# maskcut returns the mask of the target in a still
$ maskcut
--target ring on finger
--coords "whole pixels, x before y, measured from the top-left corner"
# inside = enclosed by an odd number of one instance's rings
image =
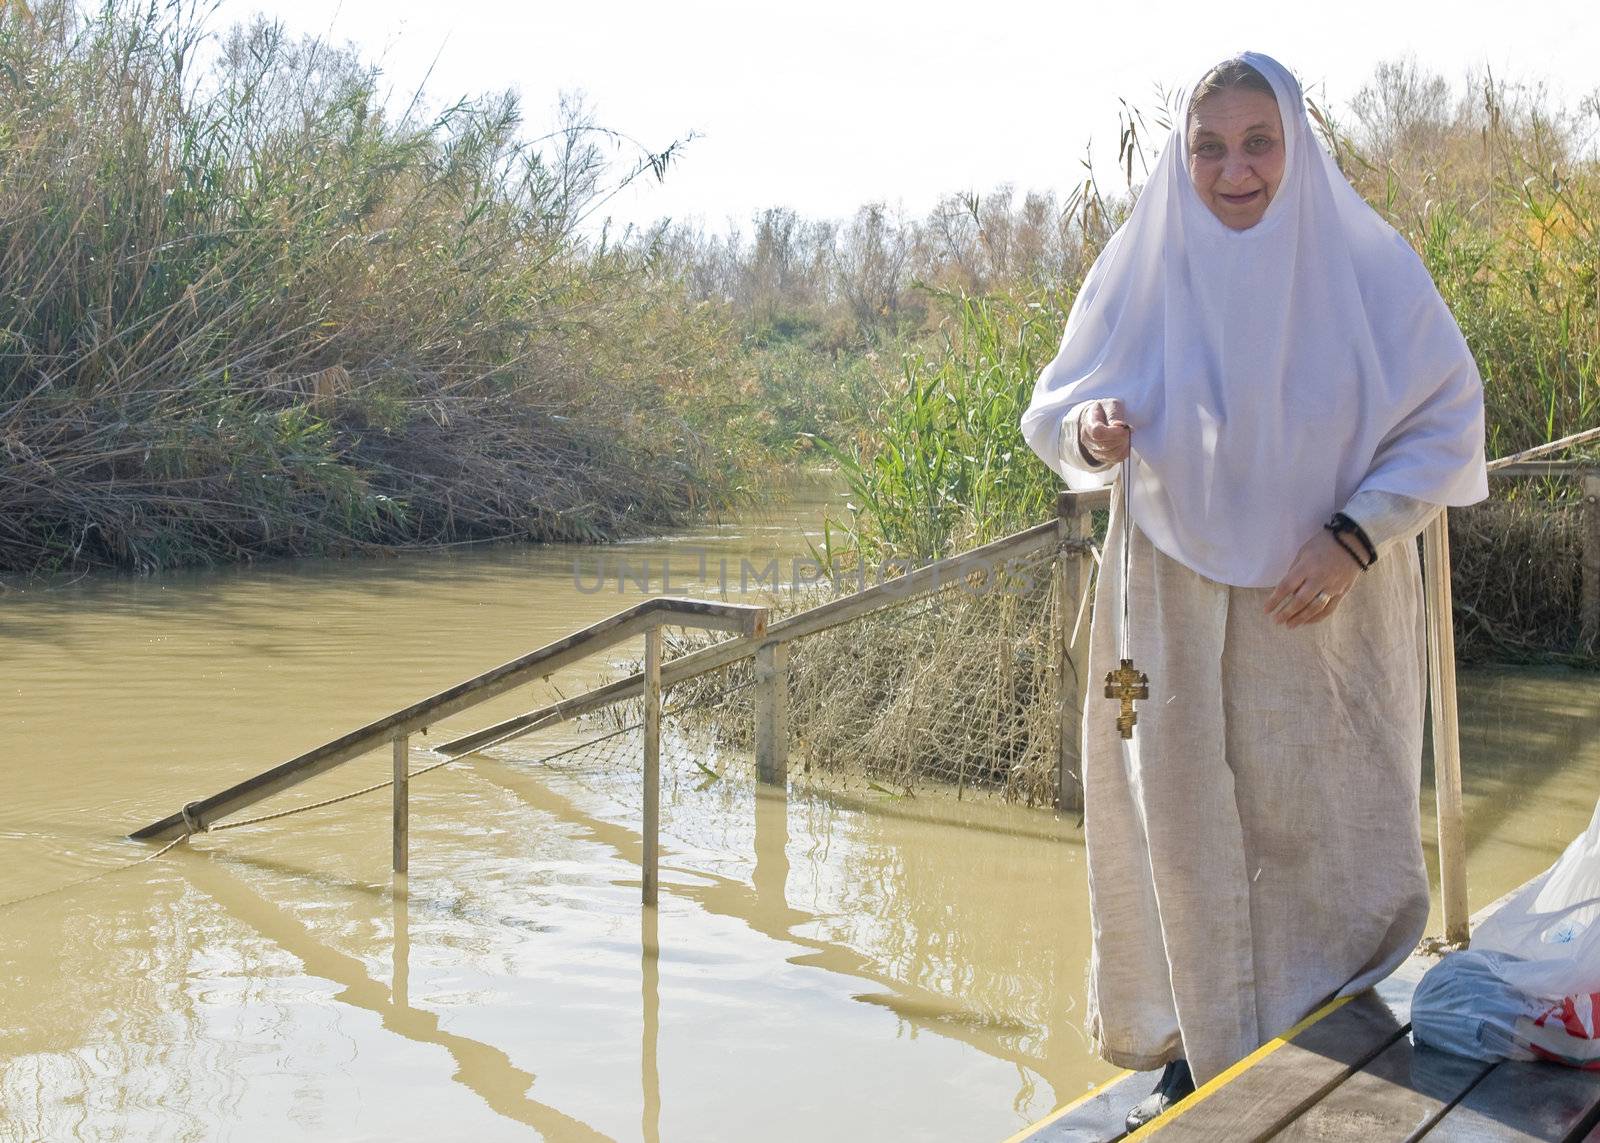
[[[1333,598],[1327,591],[1319,591],[1313,598],[1312,602],[1316,603],[1319,607],[1325,607],[1331,603]]]

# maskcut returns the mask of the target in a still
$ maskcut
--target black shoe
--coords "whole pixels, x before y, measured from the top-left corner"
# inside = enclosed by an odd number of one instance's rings
[[[1178,1059],[1168,1063],[1154,1091],[1130,1111],[1126,1118],[1126,1128],[1130,1133],[1149,1122],[1190,1094],[1195,1090],[1192,1075],[1185,1059]]]

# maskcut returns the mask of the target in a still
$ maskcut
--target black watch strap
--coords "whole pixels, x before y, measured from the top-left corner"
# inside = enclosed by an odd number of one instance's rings
[[[1378,554],[1376,548],[1365,531],[1357,521],[1342,512],[1336,512],[1324,526],[1345,549],[1364,571],[1377,561]]]

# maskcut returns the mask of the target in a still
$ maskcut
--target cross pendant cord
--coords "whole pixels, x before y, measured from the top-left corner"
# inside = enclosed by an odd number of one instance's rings
[[[1120,662],[1118,668],[1106,674],[1104,696],[1120,701],[1120,713],[1115,721],[1122,739],[1131,739],[1137,718],[1134,704],[1135,700],[1148,698],[1148,678],[1134,667],[1131,655],[1131,638],[1129,620],[1129,605],[1131,570],[1131,497],[1130,492],[1131,454],[1124,458],[1121,475],[1122,485],[1122,623],[1120,635]]]
[[[1122,616],[1119,659],[1131,660],[1131,639],[1129,621],[1129,606],[1131,555],[1131,515],[1130,511],[1131,451],[1122,461],[1121,482],[1122,490],[1121,519],[1122,559]]]

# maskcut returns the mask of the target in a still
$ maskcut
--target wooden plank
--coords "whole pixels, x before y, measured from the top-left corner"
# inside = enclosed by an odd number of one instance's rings
[[[657,905],[659,861],[660,770],[659,755],[661,710],[661,632],[657,626],[646,633],[645,659],[642,862],[643,905],[651,906]]]
[[[404,874],[408,871],[409,784],[409,736],[399,734],[393,741],[392,868],[395,873]]]
[[[1594,469],[1594,461],[1513,461],[1509,464],[1502,464],[1498,467],[1490,466],[1490,477],[1530,477],[1530,475],[1544,475],[1544,477],[1563,477],[1563,475],[1581,475]]]
[[[340,765],[379,746],[396,735],[416,733],[432,723],[472,707],[658,625],[667,614],[681,622],[722,627],[737,622],[753,637],[765,629],[766,607],[655,596],[553,642],[348,733],[211,796],[189,804],[186,809],[145,826],[129,835],[138,840],[163,840],[199,828]]]
[[[1465,947],[1469,932],[1469,920],[1459,743],[1447,509],[1440,509],[1424,529],[1424,580],[1428,641],[1429,701],[1432,720],[1432,745],[1438,828],[1438,845],[1444,937],[1451,944]]]
[[[787,643],[769,641],[758,648],[755,657],[755,693],[754,697],[755,747],[758,781],[773,785],[786,785],[789,741]]]
[[[1125,1136],[1125,1121],[1129,1110],[1153,1091],[1162,1073],[1156,1070],[1140,1072],[1125,1071],[1008,1139],[1004,1143],[1114,1143]]]
[[[1237,1143],[1266,1139],[1283,1128],[1405,1033],[1405,1021],[1373,990],[1328,1006],[1220,1075],[1157,1120],[1129,1137],[1137,1140],[1159,1132],[1160,1143],[1181,1143],[1186,1140]]]
[[[763,640],[787,641],[811,635],[881,609],[897,605],[953,586],[975,567],[991,567],[1003,559],[1015,560],[1042,551],[1058,543],[1056,521],[1051,520],[936,562],[867,589],[846,595],[772,622],[765,630],[765,639],[749,637],[734,638],[674,659],[663,667],[662,684],[665,689],[753,655]],[[643,673],[636,673],[583,695],[523,714],[434,747],[435,753],[452,758],[520,737],[542,727],[582,715],[642,693]]]
[[[1159,1134],[1160,1140],[1205,1139],[1232,1142],[1268,1138],[1380,1141],[1419,1138],[1435,1123],[1460,1123],[1463,1112],[1450,1110],[1452,1102],[1476,1091],[1492,1066],[1413,1045],[1407,1036],[1415,984],[1439,960],[1435,954],[1418,952],[1363,997],[1335,1002],[1203,1087],[1172,1112],[1129,1137],[1130,1142]],[[1105,1128],[1112,1108],[1100,1107],[1098,1118],[1069,1106],[1028,1129],[1014,1141],[1094,1138]],[[1468,1140],[1516,1138],[1505,1123],[1469,1120],[1466,1127],[1452,1127]],[[1572,1071],[1548,1065],[1540,1070],[1546,1084],[1600,1084],[1600,1075],[1565,1081],[1551,1075]],[[1107,1095],[1123,1114],[1148,1092],[1134,1089]],[[1480,922],[1511,895],[1481,910],[1474,920]],[[1600,1106],[1589,1112],[1600,1119]]]
[[[1559,1143],[1591,1131],[1600,1115],[1600,1074],[1550,1064],[1506,1061],[1496,1065],[1423,1138],[1426,1143]]]
[[[1412,1044],[1410,1037],[1404,1035],[1273,1137],[1284,1143],[1370,1143],[1416,1139],[1489,1070],[1491,1064]]]

